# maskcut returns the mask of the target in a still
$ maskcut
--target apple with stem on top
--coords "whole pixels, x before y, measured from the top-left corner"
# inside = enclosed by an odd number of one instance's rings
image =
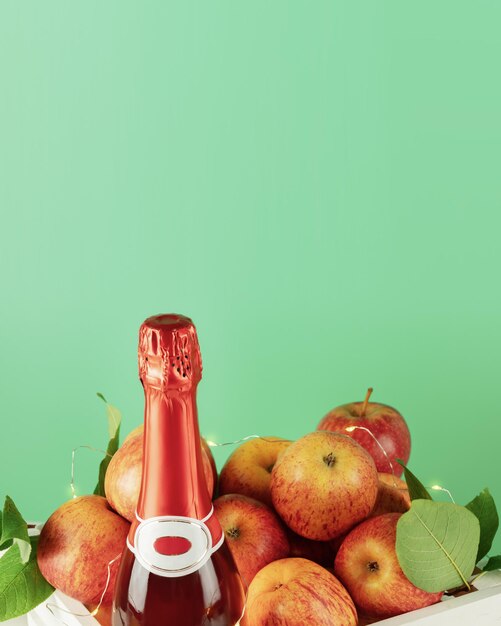
[[[112,599],[116,575],[130,526],[128,522],[113,511],[104,497],[94,495],[76,497],[65,503],[52,514],[41,531],[37,555],[38,564],[42,574],[51,585],[84,604],[97,605],[106,587],[109,567],[110,579],[102,601],[108,605]]]
[[[214,502],[214,508],[215,514],[223,529],[227,543],[231,551],[240,574],[245,584],[249,585],[257,572],[270,562],[286,557],[289,553],[289,543],[284,528],[275,513],[263,503],[239,494],[228,494],[217,498]]]
[[[443,593],[428,593],[414,586],[405,576],[399,564],[395,548],[396,540],[396,526],[401,513],[389,513],[366,520],[351,531],[344,540],[336,556],[334,567],[335,574],[346,587],[360,612],[369,617],[384,619],[434,604],[441,599]]]
[[[287,558],[270,563],[256,575],[249,588],[246,610],[242,622],[242,626],[305,626],[309,625],[336,626],[356,626],[358,622],[356,609],[347,591],[335,576],[319,565],[303,558]]]
[[[406,465],[410,456],[411,444],[410,433],[404,418],[396,409],[380,403],[368,402],[373,390],[369,388],[364,401],[342,405],[331,410],[319,423],[317,430],[325,430],[347,434],[363,446],[372,456],[379,472],[391,473],[397,476],[401,476],[403,469],[396,461],[400,458]]]
[[[276,511],[289,528],[303,537],[314,540],[327,541],[337,537],[350,529],[369,515],[374,507],[378,491],[378,474],[373,460],[369,453],[354,440],[343,434],[324,431],[316,431],[301,438],[289,446],[279,457],[272,471],[271,488],[272,501]]]
[[[234,493],[239,493],[263,502],[272,507],[270,490],[271,472],[280,454],[290,446],[292,442],[278,437],[267,436],[249,440],[240,445],[229,457],[221,471],[219,481],[219,495]]]

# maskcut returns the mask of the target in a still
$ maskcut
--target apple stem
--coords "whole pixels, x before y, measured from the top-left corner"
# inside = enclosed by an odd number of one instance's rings
[[[362,407],[360,416],[364,418],[365,414],[369,400],[370,397],[373,391],[373,387],[369,387],[367,391],[364,402]]]

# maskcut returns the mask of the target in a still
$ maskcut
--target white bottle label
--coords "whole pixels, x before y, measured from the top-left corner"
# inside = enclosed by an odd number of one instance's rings
[[[216,546],[212,546],[212,537],[209,529],[203,521],[185,517],[163,516],[140,521],[134,536],[134,546],[128,545],[140,564],[149,571],[160,576],[169,577],[180,577],[195,572],[203,566],[220,546],[224,538],[224,534]]]

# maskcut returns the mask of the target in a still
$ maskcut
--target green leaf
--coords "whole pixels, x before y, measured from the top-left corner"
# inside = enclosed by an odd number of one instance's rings
[[[501,555],[496,555],[498,556],[490,557],[489,559],[485,566],[483,567],[483,571],[491,571],[501,569]]]
[[[94,495],[100,495],[105,497],[105,492],[104,485],[106,472],[111,459],[117,450],[119,446],[120,426],[122,417],[119,409],[107,402],[103,394],[98,392],[97,396],[101,398],[106,405],[106,410],[108,421],[108,426],[110,439],[108,445],[106,455],[100,464],[98,482],[94,491]]]
[[[477,562],[487,555],[492,546],[493,541],[499,526],[499,518],[494,500],[488,489],[486,488],[465,507],[472,512],[478,519],[480,524],[480,540],[476,560]]]
[[[22,562],[26,563],[29,558],[31,550],[31,545],[27,525],[11,498],[8,495],[5,500],[2,518],[2,523],[0,539],[0,549],[4,549],[13,543],[18,545]]]
[[[423,499],[428,500],[432,500],[432,497],[424,486],[419,480],[406,466],[401,460],[397,459],[397,462],[402,466],[404,470],[404,474],[408,489],[410,498],[412,500]]]
[[[431,593],[443,591],[464,585],[468,587],[468,579],[471,575],[475,566],[480,536],[480,525],[476,516],[464,507],[451,503],[417,499],[412,502],[410,510],[401,516],[397,525],[396,550],[400,565],[407,578],[417,587]]]
[[[32,537],[30,558],[26,564],[22,562],[18,545],[13,545],[0,559],[0,621],[5,621],[26,614],[46,599],[53,593],[54,589],[43,577],[38,567],[36,555],[37,553],[38,537]]]

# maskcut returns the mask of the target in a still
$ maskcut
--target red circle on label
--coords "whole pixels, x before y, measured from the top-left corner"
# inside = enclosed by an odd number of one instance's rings
[[[154,548],[157,553],[166,556],[176,556],[184,554],[189,551],[192,546],[192,544],[187,538],[178,536],[165,536],[157,539],[154,543]]]

